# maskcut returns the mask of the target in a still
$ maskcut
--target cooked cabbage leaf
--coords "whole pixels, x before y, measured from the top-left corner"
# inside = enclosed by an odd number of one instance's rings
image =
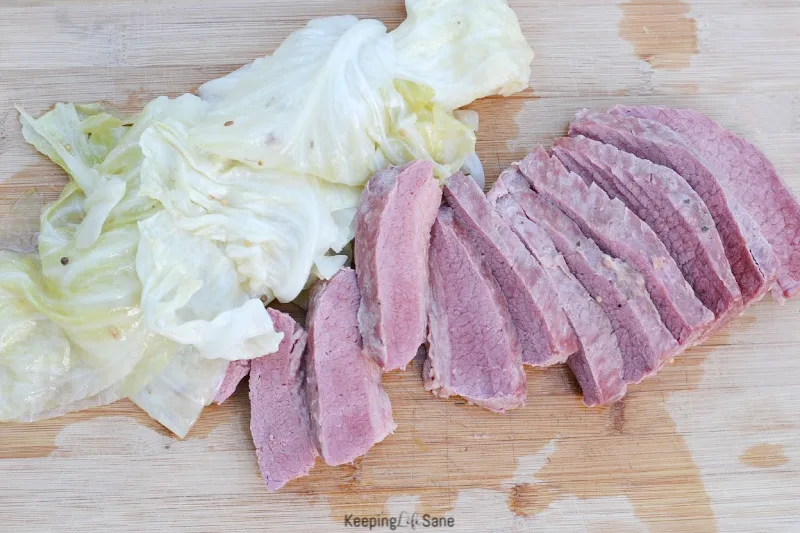
[[[204,407],[212,402],[225,374],[229,361],[222,359],[208,359],[203,357],[193,348],[184,346],[169,362],[167,367],[157,374],[143,387],[131,397],[132,401],[160,423],[181,438],[185,437],[200,415]]]
[[[149,104],[131,128],[98,105],[78,106],[60,104],[35,121],[22,111],[23,133],[37,148],[67,170],[71,180],[57,200],[42,212],[37,255],[0,252],[0,415],[0,419],[31,420],[117,400],[139,390],[154,375],[162,371],[177,350],[176,343],[146,328],[140,303],[141,286],[134,266],[140,238],[137,222],[154,214],[159,203],[138,194],[141,157],[138,142],[148,120],[172,115],[176,120],[189,117],[187,99],[169,100],[163,97]],[[194,107],[206,105],[194,96]]]
[[[292,301],[307,284],[312,270],[329,277],[344,263],[345,258],[328,256],[329,249],[338,252],[352,237],[351,223],[361,192],[353,188],[325,182],[311,176],[272,169],[256,169],[228,160],[210,156],[191,144],[187,137],[187,129],[179,124],[160,123],[147,131],[141,141],[146,157],[142,172],[142,191],[160,202],[171,216],[177,228],[217,246],[235,266],[238,276],[251,296],[262,295],[271,300],[273,296],[284,302]]]
[[[433,101],[448,111],[464,106],[477,99],[496,94],[506,96],[527,88],[531,74],[530,65],[534,54],[522,33],[516,15],[505,0],[406,0],[407,19],[391,32],[396,48],[396,66],[395,77],[431,87],[435,94]]]
[[[255,170],[271,169],[312,176],[334,183],[361,187],[378,169],[419,159],[431,161],[439,178],[444,179],[471,162],[466,170],[481,171],[476,163],[474,130],[453,116],[453,100],[466,104],[481,96],[524,88],[530,71],[524,51],[506,50],[506,46],[522,47],[531,52],[521,35],[513,13],[502,0],[460,6],[457,2],[444,3],[435,23],[428,20],[434,11],[428,4],[409,3],[421,18],[387,35],[385,26],[377,20],[359,20],[351,16],[316,19],[292,35],[270,56],[264,57],[222,78],[208,82],[198,90],[201,96],[208,99],[212,111],[194,128],[187,132],[186,140],[208,154],[247,165]],[[444,35],[448,22],[459,17],[474,24],[482,15],[502,26],[483,30],[475,44],[461,33]],[[466,60],[458,58],[462,71],[447,62],[436,63],[434,57],[438,43],[444,47],[444,53],[481,59],[480,68],[466,69]],[[402,44],[407,62],[422,61],[416,71],[398,66],[396,43]],[[427,42],[424,33],[426,29],[436,30]],[[471,49],[476,44],[487,49],[479,53]],[[426,55],[412,56],[419,47]],[[499,42],[492,41],[500,34],[507,36]]]
[[[387,128],[386,97],[391,93],[394,68],[394,47],[384,25],[376,20],[359,20],[351,15],[311,20],[306,27],[291,34],[272,55],[258,60],[242,73],[226,97],[222,99],[192,133],[192,141],[207,152],[244,163],[256,168],[260,166],[301,174],[309,174],[333,182],[360,186],[371,175],[386,165],[385,157],[376,144]]]
[[[152,331],[186,345],[192,345],[197,348],[201,357],[212,359],[219,358],[230,360],[255,358],[276,351],[284,334],[275,331],[272,321],[260,298],[250,299],[240,286],[234,265],[213,242],[192,235],[178,228],[169,213],[161,212],[139,223],[141,235],[136,260],[136,269],[143,285],[141,301],[146,326]]]

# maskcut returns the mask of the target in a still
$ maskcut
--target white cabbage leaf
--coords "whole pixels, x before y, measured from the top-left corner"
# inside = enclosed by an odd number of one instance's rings
[[[251,359],[276,351],[284,334],[275,331],[272,321],[260,298],[250,299],[240,286],[234,265],[213,242],[190,234],[178,228],[169,213],[163,211],[139,223],[141,236],[136,259],[136,270],[143,285],[141,301],[146,327],[181,344],[196,346],[201,357],[211,359],[220,358],[228,360]]]
[[[132,401],[152,417],[179,437],[184,438],[199,417],[204,407],[212,402],[221,384],[228,366],[229,362],[223,359],[205,359],[194,349],[184,345],[175,356],[171,358],[166,368],[159,372],[143,387],[131,397]]]
[[[407,19],[391,32],[396,48],[396,78],[431,87],[435,93],[434,102],[448,111],[464,106],[477,99],[496,94],[506,96],[525,89],[528,85],[531,72],[530,65],[534,54],[522,33],[516,15],[505,0],[406,0]]]
[[[436,101],[437,92],[424,80],[397,79],[394,41],[380,21],[344,16],[312,20],[305,28],[295,32],[271,55],[257,60],[226,76],[205,84],[197,91],[212,107],[207,117],[188,133],[187,141],[209,154],[228,160],[234,160],[257,170],[267,168],[318,177],[328,182],[360,187],[376,172],[390,164],[399,165],[418,159],[431,161],[439,178],[444,179],[460,169],[475,153],[474,129],[456,119],[451,111]],[[477,94],[484,88],[475,86],[471,91]]]
[[[40,257],[0,251],[0,332],[0,419],[37,419],[42,412],[55,410],[96,395],[117,384],[118,394],[103,397],[112,401],[136,390],[135,384],[143,385],[138,372],[164,365],[175,351],[174,343],[145,329],[138,304],[140,288],[133,264],[139,234],[135,227],[122,227],[103,233],[94,245],[87,249],[77,249],[74,236],[80,225],[84,195],[71,183],[57,202],[45,210],[39,241]]]
[[[475,152],[476,136],[472,129],[433,101],[434,92],[430,87],[403,80],[396,80],[393,85],[395,89],[394,95],[390,100],[388,128],[387,133],[380,141],[380,147],[393,165],[401,165],[413,160],[427,160],[433,163],[435,175],[443,180],[460,170],[464,164]]]
[[[378,20],[359,20],[351,15],[311,20],[306,27],[291,34],[272,55],[256,61],[238,77],[234,86],[192,133],[192,141],[207,152],[244,163],[256,168],[260,166],[316,176],[332,182],[358,185],[387,164],[377,142],[387,127],[386,98],[391,93],[394,68],[394,47],[384,25]],[[218,94],[212,85],[207,93]]]
[[[312,271],[329,278],[344,263],[345,257],[328,255],[340,251],[353,236],[352,219],[360,197],[359,189],[331,183],[306,175],[271,169],[259,169],[208,155],[187,141],[188,130],[178,123],[161,123],[146,131],[141,144],[146,156],[142,172],[142,191],[160,202],[171,216],[177,228],[218,248],[234,265],[240,282],[251,297],[261,296],[286,302],[293,300],[307,285]]]
[[[25,137],[67,171],[71,180],[58,199],[42,212],[37,255],[0,251],[0,420],[35,420],[114,401],[137,392],[156,375],[163,373],[179,345],[145,327],[141,303],[141,286],[134,266],[139,243],[138,221],[151,216],[160,209],[157,201],[139,195],[139,170],[142,158],[138,139],[155,117],[190,121],[205,112],[205,104],[195,96],[174,99],[160,98],[151,103],[133,121],[119,119],[99,105],[78,106],[60,104],[37,120],[21,113]],[[95,235],[88,242],[80,240],[84,230]],[[91,191],[87,194],[81,187],[81,183]]]

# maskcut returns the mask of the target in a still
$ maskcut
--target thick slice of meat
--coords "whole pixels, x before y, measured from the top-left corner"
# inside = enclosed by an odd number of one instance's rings
[[[773,287],[772,294],[778,301],[782,301],[800,291],[800,202],[788,188],[766,156],[752,144],[727,130],[706,116],[694,110],[651,107],[636,107],[620,106],[611,110],[612,113],[654,120],[666,125],[687,138],[696,153],[719,174],[726,177],[737,197],[757,223],[773,250],[778,260],[777,285]]]
[[[500,289],[462,228],[456,224],[452,209],[442,206],[433,227],[430,254],[429,348],[423,371],[426,389],[441,397],[458,395],[473,403],[498,412],[524,406],[526,399],[526,378],[521,359],[521,352],[514,327]]]
[[[522,362],[536,366],[546,366],[567,361],[568,357],[578,350],[578,341],[561,306],[554,286],[539,264],[504,220],[496,213],[475,181],[459,172],[446,180],[444,188],[445,199],[452,208],[458,224],[465,229],[471,240],[491,270],[506,300],[510,315],[515,326],[522,351]]]
[[[572,273],[545,230],[527,218],[521,208],[510,195],[502,195],[496,201],[495,208],[536,258],[556,288],[559,302],[563,308],[580,343],[580,350],[568,358],[568,364],[580,384],[586,406],[592,406],[611,403],[625,395],[626,387],[623,378],[623,358],[612,323],[600,305],[595,301]]]
[[[318,453],[311,424],[304,388],[305,373],[303,363],[303,356],[306,345],[306,332],[290,316],[273,309],[268,309],[276,329],[284,335],[277,352],[255,359],[251,361],[249,383],[251,411],[250,429],[255,446],[260,470],[269,490],[277,490],[290,480],[307,475],[313,466]]]
[[[396,428],[392,415],[389,399],[381,387],[381,368],[374,359],[363,354],[357,319],[360,297],[355,271],[345,268],[336,273],[330,280],[317,282],[312,289],[307,317],[308,337],[308,351],[306,356],[307,390],[312,421],[320,452],[326,463],[333,466],[348,463],[367,452],[373,445],[381,441]]]
[[[646,288],[643,276],[627,263],[604,252],[593,239],[584,234],[577,223],[544,196],[530,189],[527,179],[540,184],[545,178],[541,174],[553,172],[553,166],[545,152],[537,156],[538,164],[528,161],[528,175],[523,179],[521,172],[504,176],[504,183],[515,201],[520,205],[528,218],[544,228],[574,275],[601,306],[611,321],[624,359],[624,381],[637,383],[647,376],[654,373],[667,361],[673,358],[680,351],[680,347],[664,324]]]
[[[643,276],[647,290],[664,323],[681,346],[692,345],[704,336],[715,317],[697,298],[672,257],[652,229],[618,200],[609,198],[605,192],[594,184],[589,185],[579,176],[566,170],[557,159],[551,157],[540,147],[520,162],[520,170],[537,192],[576,222],[582,232],[592,239],[604,252],[629,264]]]
[[[363,190],[355,224],[355,260],[362,297],[358,318],[365,353],[375,358],[385,371],[403,368],[412,360],[425,337],[427,299],[427,259],[431,227],[441,202],[441,188],[433,175],[432,164],[425,161],[417,161],[404,166],[383,170],[372,177]]]
[[[696,153],[687,138],[659,122],[618,114],[605,114],[582,111],[570,125],[570,135],[582,135],[615,146],[620,149],[673,170],[684,178],[705,203],[714,220],[732,270],[743,296],[744,305],[760,300],[773,284],[777,271],[777,260],[771,247],[762,233],[761,229],[736,196],[728,180],[720,172],[716,171]]]
[[[726,322],[729,317],[738,314],[742,306],[742,296],[731,269],[713,219],[702,200],[683,178],[670,169],[639,158],[616,147],[580,136],[555,140],[552,151],[567,169],[598,185],[612,198],[618,198],[636,215],[650,226],[663,243],[702,303],[713,312],[720,322]]]
[[[239,360],[230,362],[227,368],[226,373],[215,397],[214,402],[220,405],[230,397],[235,391],[238,385],[248,374],[250,370],[250,360]]]

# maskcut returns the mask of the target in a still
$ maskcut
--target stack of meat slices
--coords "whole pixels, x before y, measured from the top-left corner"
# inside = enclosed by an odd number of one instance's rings
[[[771,290],[774,299],[783,301],[800,291],[800,205],[777,174],[773,166],[757,148],[696,111],[663,108],[619,106],[606,113],[580,112],[571,125],[568,138],[556,139],[549,153],[540,147],[503,173],[486,198],[543,269],[578,340],[579,349],[567,359],[583,390],[586,405],[609,404],[624,395],[627,384],[639,382],[687,348],[701,342]],[[448,181],[458,184],[462,179],[457,175]]]
[[[223,402],[245,375],[250,374],[251,428],[266,486],[275,490],[291,479],[307,474],[319,455],[331,466],[351,462],[395,429],[388,397],[381,388],[381,373],[405,368],[425,342],[424,387],[440,397],[455,395],[498,413],[526,405],[526,364],[543,367],[566,362],[577,378],[587,406],[610,404],[625,395],[627,386],[645,379],[690,346],[701,342],[769,292],[780,302],[800,291],[800,206],[761,151],[696,111],[649,107],[617,107],[606,113],[581,112],[570,127],[570,136],[555,141],[550,152],[540,147],[504,171],[487,195],[468,177],[456,173],[440,188],[429,162],[417,162],[379,172],[367,183],[356,219],[355,270],[344,269],[312,289],[306,332],[288,316],[269,310],[277,329],[285,334],[278,352],[248,363],[232,362],[217,399]]]
[[[525,385],[521,365],[546,366],[566,361],[578,379],[588,406],[612,403],[624,395],[629,384],[638,383],[689,347],[700,343],[770,291],[779,302],[800,291],[800,206],[764,155],[752,145],[695,111],[648,107],[617,107],[606,113],[581,112],[572,124],[569,137],[556,140],[549,152],[540,147],[504,172],[486,196],[466,177],[458,173],[444,182],[444,203],[433,226],[429,264],[428,358],[424,370],[425,386],[439,395],[458,394],[471,402],[498,411],[525,405]]]

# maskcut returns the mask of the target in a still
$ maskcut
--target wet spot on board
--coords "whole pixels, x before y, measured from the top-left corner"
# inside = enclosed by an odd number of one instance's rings
[[[789,462],[789,458],[784,453],[783,446],[774,444],[760,444],[748,448],[740,457],[740,461],[746,465],[758,468],[776,468],[785,465]]]
[[[58,436],[64,429],[73,424],[104,417],[127,418],[159,435],[179,440],[176,436],[130,401],[126,399],[109,405],[97,407],[78,412],[70,413],[60,417],[29,423],[0,423],[0,430],[0,459],[23,459],[49,456],[59,449],[55,442]],[[205,409],[185,440],[206,439],[214,429],[238,418],[245,427],[249,427],[249,403],[247,399],[246,380],[236,394],[221,407],[213,404]]]
[[[633,45],[636,56],[648,62],[654,69],[680,70],[689,66],[693,55],[698,54],[697,22],[689,16],[690,6],[685,2],[678,0],[630,0],[621,4],[623,14],[618,34]]]
[[[0,440],[3,444],[0,448],[0,459],[21,459],[41,457],[47,457],[57,450],[56,440],[59,434],[67,427],[73,424],[103,417],[121,417],[130,418],[161,435],[172,435],[169,431],[154,420],[149,417],[129,400],[122,400],[111,405],[93,408],[78,412],[70,413],[60,417],[29,423],[0,423]]]

